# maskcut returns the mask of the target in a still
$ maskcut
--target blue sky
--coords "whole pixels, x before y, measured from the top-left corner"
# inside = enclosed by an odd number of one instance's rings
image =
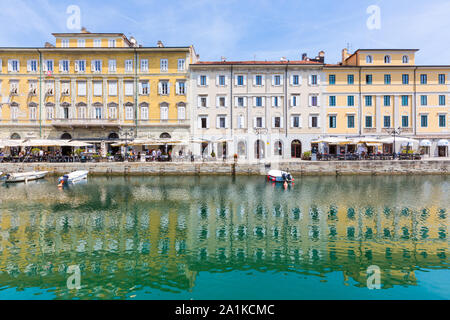
[[[309,57],[315,57],[320,50],[325,50],[327,63],[335,63],[340,60],[341,50],[349,44],[352,51],[361,48],[419,48],[416,64],[450,64],[450,1],[446,0],[369,0],[313,0],[280,0],[276,1],[262,0],[167,0],[163,1],[143,0],[113,0],[107,1],[85,0],[56,1],[44,0],[0,0],[0,46],[42,46],[47,41],[54,43],[51,32],[72,32],[66,26],[68,5],[77,4],[81,10],[81,25],[93,32],[121,32],[128,36],[133,35],[143,46],[154,46],[159,39],[167,46],[179,46],[194,45],[202,60],[218,60],[223,55],[229,60],[263,60],[278,59],[283,56],[291,60],[299,59],[302,52],[307,52]],[[379,5],[381,12],[381,29],[369,30],[365,24],[369,16],[365,11],[369,5]]]

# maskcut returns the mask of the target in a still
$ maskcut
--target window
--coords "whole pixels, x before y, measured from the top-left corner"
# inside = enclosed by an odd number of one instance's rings
[[[258,128],[263,128],[263,118],[261,117],[256,117],[255,120],[255,127]]]
[[[110,59],[108,62],[108,68],[110,73],[112,73],[116,72],[116,60],[114,59]]]
[[[208,128],[208,117],[206,116],[200,116],[199,119],[199,128],[206,129]]]
[[[101,96],[102,94],[102,82],[100,81],[94,81],[93,84],[93,95],[96,96]]]
[[[102,71],[102,60],[92,60],[91,63],[91,71],[94,72],[98,73]],[[115,64],[115,59],[114,62]]]
[[[421,74],[420,77],[420,83],[423,84],[427,84],[427,75],[425,74]]]
[[[125,109],[125,120],[132,120],[134,118],[133,115],[133,107],[131,106],[126,106]]]
[[[439,95],[439,105],[441,106],[445,106],[446,102],[445,101],[445,95]]]
[[[336,76],[334,74],[330,74],[329,77],[329,85],[335,85],[336,81]]]
[[[167,81],[160,81],[158,85],[159,93],[161,95],[169,95],[169,82]]]
[[[255,106],[258,107],[262,107],[263,105],[263,98],[261,97],[255,97]]]
[[[109,96],[116,96],[117,94],[117,81],[109,81],[108,84],[108,90]]]
[[[368,128],[372,128],[372,116],[366,116],[365,119],[365,127]]]
[[[37,72],[38,67],[37,66],[37,60],[33,60],[35,59],[32,60],[28,60],[27,67],[27,71],[30,72]]]
[[[60,60],[59,69],[60,72],[64,72],[65,73],[69,72],[69,60]]]
[[[292,85],[296,85],[294,86],[300,85],[300,76],[298,75],[293,75],[292,78]]]
[[[391,63],[391,57],[388,55],[387,54],[384,58],[384,62],[387,64]]]
[[[347,96],[347,102],[348,106],[354,106],[354,96]]]
[[[336,96],[329,96],[329,106],[336,106]]]
[[[318,120],[318,116],[314,115],[311,115],[310,118],[310,127],[313,128],[317,128],[319,127],[318,122],[319,122]]]
[[[66,95],[66,96],[70,94],[70,82],[66,81],[62,82],[61,83],[61,93],[62,95]]]
[[[86,70],[86,61],[84,60],[76,60],[75,63],[75,72],[83,72],[83,74]]]
[[[281,128],[281,117],[277,116],[278,117],[273,117],[273,128]]]
[[[391,75],[389,74],[385,74],[384,77],[384,83],[387,84],[391,84]]]
[[[11,106],[11,120],[15,121],[16,120],[18,119],[19,112],[19,108],[16,106]]]
[[[15,60],[15,59],[13,60],[9,60],[8,63],[8,71],[11,72],[19,72],[20,68],[19,60]]]
[[[244,97],[237,97],[237,106],[239,107],[243,107],[245,106],[245,102]]]
[[[207,107],[208,105],[208,97],[206,96],[199,96],[198,99],[199,103],[198,104],[199,107]]]
[[[225,107],[226,105],[226,97],[220,96],[221,97],[217,97],[217,107]]]
[[[117,108],[116,106],[113,106],[109,107],[109,119],[117,119]]]
[[[34,121],[35,120],[37,119],[37,107],[33,106],[32,106],[30,107],[29,108],[29,114],[30,120]]]
[[[222,129],[226,128],[226,117],[224,116],[218,116],[217,119],[217,123],[216,127],[218,128],[222,128]]]
[[[186,118],[186,107],[183,105],[179,105],[178,108],[178,120],[185,120]]]
[[[31,80],[33,81],[29,81],[29,93],[32,95],[36,95],[37,91],[37,81]]]
[[[311,106],[318,106],[318,96],[316,95],[312,95],[310,96],[311,102]]]
[[[409,57],[406,55],[405,54],[402,58],[402,63],[405,64],[409,63]]]
[[[255,75],[254,80],[254,85],[257,86],[262,86],[263,84],[263,79],[262,75]]]
[[[101,39],[94,39],[93,42],[93,46],[96,47],[101,47]]]
[[[354,115],[348,115],[347,118],[347,127],[350,128],[354,128],[355,126],[355,120],[354,122],[355,118]]]
[[[102,107],[95,107],[95,119],[99,119],[98,120],[102,119]]]
[[[402,84],[406,85],[409,84],[409,75],[407,74],[402,74]]]
[[[78,96],[86,96],[86,82],[84,81],[78,81],[77,84],[78,88],[77,92],[78,90]]]
[[[300,128],[301,126],[300,116],[298,115],[293,115],[291,118],[291,127],[296,128]]]
[[[439,115],[439,127],[446,127],[446,115]]]
[[[17,95],[18,93],[19,88],[19,84],[18,81],[14,80],[11,80],[10,83],[10,93],[13,95]]]
[[[63,107],[63,118],[65,119],[69,119],[69,108],[67,107]]]
[[[143,106],[140,108],[141,114],[140,112],[141,118],[141,120],[148,120],[149,118],[148,106]]]
[[[372,100],[373,100],[372,96],[365,96],[365,105],[368,106],[372,106]]]
[[[207,80],[207,76],[205,75],[201,75],[200,77],[200,81],[199,85],[202,86],[207,86],[208,81]]]
[[[184,81],[177,81],[176,84],[176,94],[181,95],[186,95],[186,82]]]
[[[220,86],[224,86],[226,85],[225,80],[225,76],[223,75],[219,75],[218,80],[218,85]]]
[[[271,83],[275,86],[280,86],[282,83],[281,79],[282,81],[281,75],[274,75],[272,81],[274,83]]]
[[[178,69],[178,71],[184,71],[185,69],[185,59],[178,59],[178,65],[177,63]]]
[[[109,39],[108,42],[108,47],[112,48],[115,47],[116,47],[116,40],[114,39]]]
[[[384,98],[384,106],[390,106],[390,104],[391,96],[389,96],[385,95]]]
[[[421,95],[421,105],[423,106],[427,106],[427,95]]]
[[[282,156],[283,152],[282,142],[279,140],[277,140],[274,144],[274,155],[278,156]]]
[[[238,86],[244,86],[245,84],[245,77],[242,75],[238,75],[236,78],[237,87]]]
[[[402,127],[407,128],[409,125],[409,117],[406,115],[404,115],[401,117],[402,121]]]
[[[164,104],[162,104],[160,108],[160,116],[161,120],[168,120],[168,106]]]
[[[79,107],[78,110],[78,119],[86,119],[86,107],[82,106],[84,107]]]
[[[390,128],[391,123],[390,116],[384,116],[383,121],[384,128]]]
[[[238,128],[241,129],[245,127],[245,117],[243,115],[239,115],[237,121],[238,119]]]
[[[68,48],[69,46],[69,39],[62,39],[61,42],[61,47],[64,48]]]
[[[46,119],[48,120],[52,120],[54,117],[54,108],[52,107],[47,107],[46,110]]]
[[[421,122],[421,127],[424,127],[422,128],[428,127],[428,115],[422,115],[420,116]]]
[[[48,71],[53,72],[54,67],[53,69],[54,63],[53,65],[53,60],[45,60],[44,65],[44,71]]]
[[[347,81],[349,85],[353,85],[354,83],[354,76],[353,74],[349,74],[348,76],[347,74]]]
[[[133,70],[133,60],[125,60],[125,72],[132,72]]]
[[[273,98],[272,96],[272,106],[275,107],[280,107],[280,98],[278,96],[274,96]]]
[[[372,84],[372,80],[373,78],[371,74],[367,74],[366,77],[366,83],[367,85],[371,85]]]
[[[141,59],[140,62],[140,71],[143,72],[148,72],[148,59]]]
[[[54,91],[54,82],[52,81],[46,81],[45,84],[45,94],[50,96],[53,95]]]
[[[311,75],[311,85],[317,85],[318,83],[318,76],[316,75]]]
[[[438,83],[441,84],[445,84],[445,74],[439,74],[438,77]]]
[[[371,55],[367,55],[366,58],[366,63],[370,64],[373,63],[373,57]]]
[[[85,40],[83,39],[78,39],[77,44],[78,47],[80,48],[84,48],[85,46]]]
[[[124,82],[125,92],[125,96],[133,96],[134,90],[134,83],[131,81],[126,81]]]
[[[330,115],[329,118],[329,128],[336,128],[337,123],[336,122],[336,116],[334,115]]]
[[[406,95],[402,95],[401,98],[402,102],[402,106],[408,106],[408,96]]]
[[[297,94],[291,96],[291,106],[294,107],[299,106],[300,104],[300,96]]]
[[[161,59],[160,62],[160,71],[163,72],[167,72],[168,70],[168,59]]]
[[[149,82],[147,81],[140,81],[139,84],[139,94],[142,95],[148,95],[149,93]]]

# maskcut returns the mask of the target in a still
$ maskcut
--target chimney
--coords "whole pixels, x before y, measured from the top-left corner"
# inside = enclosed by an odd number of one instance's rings
[[[160,48],[164,47],[164,45],[161,40],[158,40],[157,45],[157,47],[161,47]]]
[[[317,60],[322,63],[324,63],[325,56],[325,52],[324,51],[320,51],[318,54]]]
[[[51,48],[56,47],[54,45],[48,42],[45,42],[45,47],[47,48]]]
[[[81,28],[81,33],[91,33],[84,27]]]
[[[348,53],[348,49],[346,48],[345,47],[342,51],[342,63],[346,62],[344,61],[351,55]]]
[[[307,55],[307,53],[302,53],[301,58],[302,56],[302,61],[306,61]]]

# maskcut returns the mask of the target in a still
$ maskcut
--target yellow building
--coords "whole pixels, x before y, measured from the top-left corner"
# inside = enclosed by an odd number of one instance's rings
[[[420,144],[430,156],[448,156],[449,121],[450,77],[450,66],[419,66],[415,64],[415,54],[418,49],[360,49],[350,55],[345,48],[342,52],[342,60],[340,64],[324,66],[325,82],[324,95],[326,110],[326,131],[327,135],[356,136],[370,136],[385,137],[390,135],[392,130],[400,128],[401,136],[421,139]],[[383,150],[388,153],[393,150]]]
[[[47,43],[44,48],[0,48],[0,91],[1,99],[0,122],[0,139],[14,138],[19,139],[35,138],[50,139],[66,138],[100,143],[105,140],[109,150],[111,142],[126,138],[153,139],[161,136],[187,140],[189,133],[189,121],[187,107],[187,78],[189,65],[197,60],[193,46],[181,47],[165,47],[161,41],[154,47],[144,47],[138,44],[133,37],[128,38],[122,33],[91,33],[84,29],[79,33],[54,33],[55,45]]]

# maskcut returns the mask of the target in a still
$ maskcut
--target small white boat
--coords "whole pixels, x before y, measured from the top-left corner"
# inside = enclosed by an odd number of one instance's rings
[[[284,171],[278,170],[271,170],[267,173],[267,177],[269,181],[278,182],[286,182],[290,183],[290,182],[294,181],[294,180],[290,173]]]
[[[9,183],[16,182],[26,182],[43,178],[47,175],[48,171],[29,171],[31,172],[26,172],[16,173],[6,174],[5,182],[11,182]]]
[[[73,172],[72,172],[59,177],[58,182],[59,185],[69,184],[73,184],[87,179],[87,176],[89,172],[88,170],[78,170]]]

